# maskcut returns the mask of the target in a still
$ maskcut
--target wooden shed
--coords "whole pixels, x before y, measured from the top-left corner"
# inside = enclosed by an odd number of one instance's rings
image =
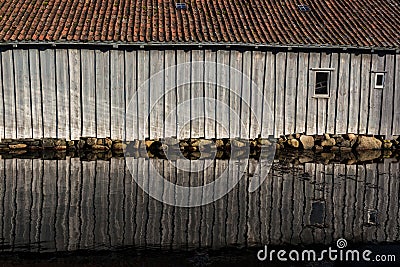
[[[342,134],[349,133],[379,135],[389,139],[400,134],[400,5],[398,1],[358,0],[297,1],[291,0],[199,1],[162,1],[118,0],[94,1],[47,0],[43,1],[11,0],[0,2],[0,138],[63,138],[74,140],[84,137],[123,139],[127,140],[176,136],[180,138],[198,137],[211,138],[249,138],[277,136],[296,133],[317,134]],[[223,128],[217,121],[234,121],[232,113],[221,112],[213,102],[191,102],[202,98],[211,99],[227,104],[239,117],[246,132],[233,125]],[[192,120],[192,114],[212,115],[215,121],[203,118]],[[255,87],[262,91],[263,97],[257,97]],[[254,127],[254,117],[261,118],[258,125]],[[136,108],[137,114],[132,113],[132,103]],[[146,93],[137,94],[139,88]],[[188,101],[189,105],[177,106]]]

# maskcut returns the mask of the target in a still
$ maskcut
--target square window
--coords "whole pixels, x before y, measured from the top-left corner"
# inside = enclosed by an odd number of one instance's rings
[[[381,89],[384,88],[384,83],[385,81],[384,77],[384,73],[376,73],[375,76],[375,88]]]
[[[330,76],[330,72],[328,71],[317,71],[315,74],[315,85],[314,96],[317,97],[329,97],[329,92]]]

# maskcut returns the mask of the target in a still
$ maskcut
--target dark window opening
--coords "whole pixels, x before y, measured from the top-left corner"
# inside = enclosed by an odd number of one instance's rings
[[[378,73],[376,74],[375,83],[375,88],[383,88],[384,86],[384,74],[382,73]]]
[[[187,7],[186,3],[176,3],[176,9],[177,9],[180,10],[178,9],[183,10],[187,8]]]
[[[330,73],[328,72],[316,72],[315,91],[315,95],[321,95],[328,96],[329,94],[329,79]]]
[[[298,4],[298,9],[303,12],[307,12],[311,10],[310,9],[307,5],[301,5],[303,4],[299,5]]]

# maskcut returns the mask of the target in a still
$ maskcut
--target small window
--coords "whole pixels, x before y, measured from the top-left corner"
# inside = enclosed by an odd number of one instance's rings
[[[317,97],[329,97],[329,90],[330,76],[330,72],[328,71],[317,71],[315,77],[315,87],[314,96]]]
[[[176,9],[181,10],[183,10],[187,8],[187,7],[186,3],[176,3]]]
[[[311,10],[310,9],[307,5],[300,4],[299,6],[298,4],[298,9],[303,12],[307,12]]]
[[[381,89],[384,88],[384,73],[376,73],[375,76],[375,88]]]

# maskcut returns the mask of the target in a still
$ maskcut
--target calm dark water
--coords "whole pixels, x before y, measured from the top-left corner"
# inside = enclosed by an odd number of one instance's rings
[[[164,204],[148,196],[135,182],[134,176],[147,179],[149,164],[156,166],[159,173],[171,181],[185,185],[200,185],[215,180],[229,165],[228,160],[205,160],[203,164],[208,166],[205,170],[193,173],[177,170],[173,165],[179,163],[160,159],[136,159],[134,169],[130,172],[124,158],[113,158],[108,161],[82,161],[76,157],[64,160],[18,159],[0,159],[0,258],[3,264],[25,264],[34,265],[34,259],[50,264],[85,264],[114,266],[115,260],[122,266],[129,263],[144,266],[162,266],[168,262],[173,266],[196,266],[256,262],[256,250],[266,245],[279,247],[314,246],[333,245],[340,237],[357,246],[371,245],[399,252],[400,234],[400,215],[399,204],[400,182],[400,163],[394,159],[386,159],[381,163],[357,165],[307,163],[298,165],[275,162],[266,179],[256,191],[251,194],[247,189],[250,178],[254,176],[259,162],[252,158],[244,178],[226,196],[208,205],[194,208],[182,208]],[[73,260],[67,255],[75,255]],[[123,251],[121,257],[118,251]]]

